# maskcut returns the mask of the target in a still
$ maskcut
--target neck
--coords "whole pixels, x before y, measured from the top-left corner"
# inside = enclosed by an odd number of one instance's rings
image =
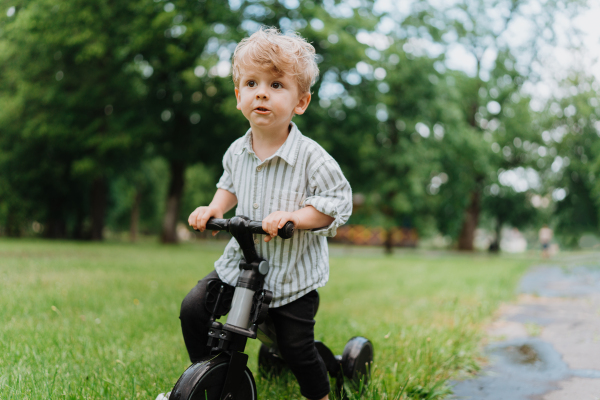
[[[252,126],[252,144],[253,150],[258,157],[262,161],[276,153],[279,148],[284,144],[289,134],[290,126],[288,123],[284,128],[273,131],[265,131],[259,128]]]

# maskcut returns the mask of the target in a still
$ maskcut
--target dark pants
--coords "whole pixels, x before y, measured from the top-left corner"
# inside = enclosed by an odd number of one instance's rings
[[[316,291],[312,291],[300,298],[281,307],[269,309],[269,315],[272,319],[275,327],[279,349],[284,359],[299,383],[302,395],[310,399],[320,399],[329,393],[330,389],[327,371],[324,363],[314,345],[314,318],[318,295]],[[204,305],[207,281],[214,279],[219,279],[217,273],[213,271],[198,283],[183,300],[181,307],[180,317],[184,341],[192,363],[196,362],[209,353],[210,349],[206,344],[208,339],[208,323],[210,316]]]

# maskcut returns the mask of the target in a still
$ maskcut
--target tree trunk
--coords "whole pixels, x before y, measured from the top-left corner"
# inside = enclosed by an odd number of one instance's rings
[[[62,201],[54,199],[53,201],[51,200],[49,204],[49,214],[50,216],[45,222],[44,232],[43,233],[44,237],[51,239],[63,239],[67,237],[66,221],[63,215]]]
[[[471,195],[471,200],[469,205],[465,212],[458,244],[459,250],[473,251],[473,243],[476,229],[478,225],[479,217],[481,206],[481,194],[479,189],[475,189]]]
[[[481,192],[479,188],[479,184],[482,178],[476,178],[477,185],[475,189],[471,194],[470,204],[465,211],[460,235],[458,243],[458,250],[474,251],[473,243],[475,235],[475,231],[478,225],[480,211],[481,209]],[[474,129],[478,130],[478,124],[476,118],[477,111],[479,107],[479,90],[482,86],[482,82],[479,78],[481,69],[481,58],[474,54],[477,61],[477,71],[476,76],[478,80],[474,94],[473,101],[468,110],[468,122]]]
[[[139,222],[140,207],[141,199],[141,190],[136,188],[136,193],[131,213],[130,230],[130,241],[133,242],[137,241]]]
[[[171,161],[170,167],[171,175],[171,180],[168,193],[166,205],[165,215],[163,220],[163,224],[161,238],[161,243],[177,243],[176,226],[180,208],[184,185],[184,181],[185,165],[180,162]]]
[[[385,254],[390,255],[393,253],[392,233],[392,228],[385,230],[385,243],[384,241]]]
[[[490,244],[489,251],[494,253],[498,253],[500,249],[501,234],[501,230],[503,225],[503,223],[498,217],[495,232],[496,233],[494,241]]]
[[[14,208],[9,206],[8,211],[5,229],[6,236],[11,237],[21,237],[21,230],[19,226],[18,219],[15,215]]]
[[[62,239],[66,238],[66,224],[64,220],[57,218],[52,218],[48,220],[47,219],[44,234],[45,238],[56,239]]]
[[[81,240],[85,238],[84,229],[84,221],[85,215],[84,211],[81,207],[77,209],[75,223],[72,233],[72,238],[77,240]]]
[[[106,181],[104,177],[99,177],[93,180],[91,191],[91,240],[95,241],[99,241],[103,240],[104,219],[106,207],[107,187]]]

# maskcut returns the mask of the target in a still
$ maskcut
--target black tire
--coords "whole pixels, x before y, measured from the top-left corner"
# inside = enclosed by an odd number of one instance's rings
[[[259,373],[264,377],[267,378],[280,375],[282,372],[288,368],[286,363],[274,349],[272,349],[264,344],[262,344],[259,351],[258,360]]]
[[[373,347],[370,341],[363,337],[354,337],[348,341],[344,349],[341,363],[344,376],[354,384],[358,385],[362,380],[364,387],[368,384],[370,377],[370,371],[374,352]]]
[[[206,357],[207,359],[193,364],[183,373],[174,387],[170,396],[170,400],[220,400],[220,398],[229,365],[229,357],[223,353],[217,356]],[[244,373],[244,378],[239,384],[236,400],[257,400],[257,396],[256,385],[252,374],[246,366]]]

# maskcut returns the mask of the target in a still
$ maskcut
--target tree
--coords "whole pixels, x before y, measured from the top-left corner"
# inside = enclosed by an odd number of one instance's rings
[[[107,225],[111,230],[118,232],[129,230],[129,237],[131,241],[137,241],[139,231],[146,234],[159,233],[164,209],[164,204],[169,176],[168,166],[163,158],[157,157],[149,157],[136,169],[130,169],[123,172],[110,181],[108,202]]]
[[[459,96],[455,102],[461,105],[463,117],[469,128],[457,143],[470,143],[468,147],[446,147],[448,154],[446,165],[455,164],[455,170],[460,170],[459,180],[449,179],[450,186],[456,184],[453,198],[466,200],[462,207],[445,207],[448,215],[463,215],[458,238],[458,249],[472,250],[474,233],[479,221],[485,187],[489,186],[492,173],[502,167],[504,161],[494,156],[486,147],[483,135],[489,135],[488,122],[495,120],[497,131],[505,133],[504,143],[523,136],[525,130],[516,124],[510,124],[515,108],[503,109],[499,100],[512,101],[513,92],[515,98],[522,97],[521,89],[524,81],[534,81],[538,78],[534,67],[540,67],[538,53],[542,44],[554,41],[554,21],[557,11],[575,13],[582,2],[566,2],[558,0],[547,4],[532,16],[533,4],[529,1],[495,0],[465,0],[438,8],[426,2],[415,2],[411,15],[403,21],[414,28],[406,33],[416,43],[420,40],[431,43],[441,44],[446,55],[458,46],[471,55],[473,62],[472,78],[456,79]],[[531,36],[525,38],[519,48],[512,46],[508,36],[517,19],[530,22]],[[505,80],[513,89],[507,98],[498,97],[506,92],[502,86]],[[445,222],[443,218],[438,218],[443,230]],[[508,144],[501,149],[511,150]],[[488,13],[492,8],[496,13]],[[523,101],[522,106],[529,108]],[[441,71],[446,68],[440,65]]]
[[[246,122],[236,110],[232,83],[228,75],[232,51],[238,41],[264,23],[281,22],[281,29],[308,27],[305,17],[312,16],[309,32],[320,50],[333,43],[333,33],[338,26],[347,32],[336,49],[344,49],[355,66],[357,50],[352,26],[360,18],[355,11],[350,18],[338,18],[311,2],[301,3],[302,15],[297,8],[269,2],[243,2],[230,4],[217,1],[131,2],[120,5],[105,3],[85,4],[74,0],[56,5],[47,0],[18,5],[2,33],[3,80],[1,99],[6,105],[0,119],[8,127],[0,145],[4,171],[11,170],[13,178],[4,182],[16,196],[15,205],[23,198],[33,201],[29,217],[43,220],[51,236],[82,236],[90,220],[92,237],[101,238],[109,188],[119,186],[123,176],[135,177],[143,158],[159,155],[169,163],[170,178],[162,237],[165,242],[176,242],[175,228],[185,181],[185,169],[192,164],[218,165],[227,146],[245,130]],[[331,49],[321,54],[325,66],[344,59]],[[340,20],[340,24],[318,28],[317,16],[328,22]],[[53,167],[39,167],[40,160]],[[42,62],[32,62],[41,55]],[[111,199],[128,199],[111,195]]]
[[[502,227],[506,224],[516,228],[523,228],[533,223],[539,215],[533,206],[530,198],[526,192],[518,192],[509,187],[497,185],[498,191],[493,194],[484,197],[482,203],[482,208],[489,211],[490,215],[495,218],[495,237],[489,248],[490,252],[498,252],[500,248],[501,236]]]
[[[136,34],[132,38],[131,48],[135,54],[134,60],[146,77],[144,83],[147,93],[143,100],[143,107],[149,110],[149,119],[158,131],[152,139],[156,153],[165,158],[169,164],[170,176],[161,236],[161,240],[166,243],[177,242],[175,227],[179,216],[185,181],[186,167],[199,161],[206,165],[219,164],[222,155],[232,141],[244,131],[243,119],[235,113],[233,85],[229,77],[230,59],[233,48],[242,35],[238,30],[240,11],[232,10],[227,2],[210,0],[194,1],[181,0],[165,3],[138,3],[132,29]]]
[[[364,138],[358,164],[364,175],[362,189],[369,194],[367,201],[371,216],[378,224],[387,228],[386,249],[391,252],[391,229],[398,226],[416,226],[422,234],[432,229],[432,212],[437,206],[437,198],[433,197],[439,187],[428,185],[432,179],[435,181],[445,174],[440,170],[439,157],[439,147],[447,130],[452,130],[453,120],[444,112],[447,105],[440,96],[439,85],[439,75],[433,67],[435,61],[427,57],[417,57],[403,50],[404,41],[397,41],[383,53],[382,61],[377,63],[374,72],[385,76],[372,92],[376,100],[375,117],[369,133]]]
[[[527,197],[518,193],[542,189],[521,185],[517,190],[505,188],[506,180],[500,179],[506,171],[534,171],[538,169],[537,159],[530,154],[532,144],[539,141],[541,129],[535,114],[529,105],[531,98],[523,93],[522,86],[525,80],[513,67],[514,59],[509,52],[500,53],[486,83],[458,74],[454,80],[459,94],[472,92],[472,85],[479,86],[477,101],[485,105],[478,108],[475,118],[476,130],[470,122],[461,136],[450,135],[449,140],[443,151],[442,162],[452,184],[444,186],[440,193],[447,201],[438,215],[438,224],[443,232],[458,235],[460,249],[472,247],[474,232],[482,212],[496,220],[497,244],[503,224],[514,222],[516,227],[521,227],[535,218],[536,210],[528,204],[517,204],[521,200],[526,201]],[[467,100],[456,100],[462,110],[475,101],[467,96]],[[511,208],[521,217],[516,219],[508,216],[505,212]],[[478,180],[472,181],[474,175]]]
[[[143,111],[133,107],[139,95],[137,74],[125,68],[127,59],[128,23],[133,16],[128,4],[90,3],[74,0],[58,3],[51,1],[39,0],[35,2],[21,2],[14,7],[10,16],[4,17],[0,37],[0,67],[2,71],[0,81],[0,122],[3,131],[0,138],[1,168],[10,193],[8,217],[12,218],[17,207],[31,218],[45,221],[47,237],[66,237],[69,226],[74,237],[83,235],[83,227],[89,214],[91,238],[102,239],[108,180],[113,173],[137,161],[138,150],[143,144],[144,133],[152,129],[139,118]]]
[[[600,101],[600,84],[594,78],[583,73],[574,72],[560,85],[561,91],[548,102],[545,112],[547,119],[544,123],[543,144],[536,149],[547,167],[543,176],[548,192],[546,197],[553,199],[556,205],[554,222],[558,233],[564,236],[571,245],[575,244],[576,238],[583,232],[598,232],[600,226],[600,186],[596,178],[600,172]]]

